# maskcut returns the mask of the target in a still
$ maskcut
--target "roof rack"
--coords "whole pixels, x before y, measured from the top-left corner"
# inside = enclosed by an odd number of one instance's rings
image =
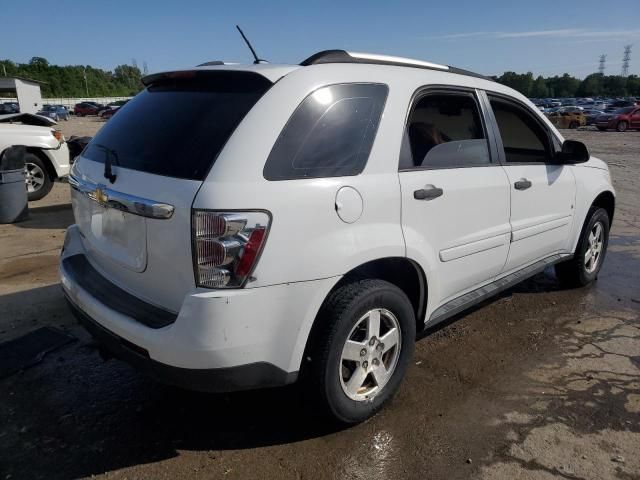
[[[480,74],[459,68],[418,60],[400,57],[356,52],[350,52],[343,50],[326,50],[314,54],[299,64],[302,66],[308,66],[320,64],[335,63],[347,63],[368,64],[389,65],[428,69],[433,70],[442,71],[480,78],[492,81],[492,79]]]

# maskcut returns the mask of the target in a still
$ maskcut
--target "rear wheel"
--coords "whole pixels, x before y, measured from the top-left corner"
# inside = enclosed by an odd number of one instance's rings
[[[574,121],[572,121],[569,126],[570,129],[577,129],[579,126],[578,122]]]
[[[616,128],[618,132],[625,132],[628,128],[628,124],[626,121],[622,121],[618,123]]]
[[[555,265],[556,274],[561,283],[568,286],[585,286],[596,280],[605,258],[608,241],[610,225],[608,214],[604,209],[597,207],[592,207],[589,212],[578,243],[573,259]]]
[[[361,422],[373,416],[391,399],[398,389],[413,352],[415,340],[415,317],[411,303],[405,294],[395,285],[379,280],[362,280],[342,287],[333,293],[322,308],[319,319],[324,326],[312,345],[310,380],[309,387],[313,396],[329,414],[341,422],[349,424]]]
[[[41,158],[33,153],[26,153],[25,160],[26,186],[28,194],[28,200],[31,201],[39,200],[46,196],[49,193],[53,186],[53,182],[48,173],[46,166]]]

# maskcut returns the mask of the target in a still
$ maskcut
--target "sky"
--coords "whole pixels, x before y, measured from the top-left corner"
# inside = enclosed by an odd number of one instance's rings
[[[186,0],[177,1],[117,0],[0,0],[1,33],[0,58],[26,64],[32,56],[44,57],[54,65],[87,65],[107,69],[136,60],[140,68],[145,61],[150,72],[191,66],[211,60],[247,63],[253,59],[234,26],[240,24],[260,56],[274,63],[298,63],[319,50],[338,49],[403,56],[456,66],[488,75],[500,74],[505,71],[528,72],[548,76],[567,72],[581,78],[596,71],[600,54],[607,54],[606,74],[620,74],[624,45],[635,44],[630,63],[630,73],[640,74],[640,5],[632,6],[637,0],[622,2],[584,0],[386,1],[307,1],[251,0],[240,1]]]

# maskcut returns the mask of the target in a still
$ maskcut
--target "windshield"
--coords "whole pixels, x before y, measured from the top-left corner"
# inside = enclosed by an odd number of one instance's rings
[[[121,107],[121,111],[102,128],[87,148],[83,156],[92,160],[104,163],[106,157],[105,149],[114,152],[112,159],[113,165],[154,174],[196,180],[203,180],[220,151],[239,123],[272,84],[262,76],[250,72],[202,71],[197,73],[188,72],[190,78],[178,78],[160,79]]]
[[[635,108],[633,107],[627,107],[625,108],[621,108],[619,109],[614,111],[615,114],[624,114],[629,113]]]

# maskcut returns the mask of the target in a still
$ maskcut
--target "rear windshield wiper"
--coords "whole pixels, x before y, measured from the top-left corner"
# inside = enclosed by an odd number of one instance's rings
[[[112,184],[116,181],[117,175],[112,172],[112,158],[114,159],[116,164],[118,165],[120,164],[118,158],[117,152],[113,149],[101,144],[93,144],[93,146],[97,147],[105,152],[104,173],[104,178],[108,179]]]

